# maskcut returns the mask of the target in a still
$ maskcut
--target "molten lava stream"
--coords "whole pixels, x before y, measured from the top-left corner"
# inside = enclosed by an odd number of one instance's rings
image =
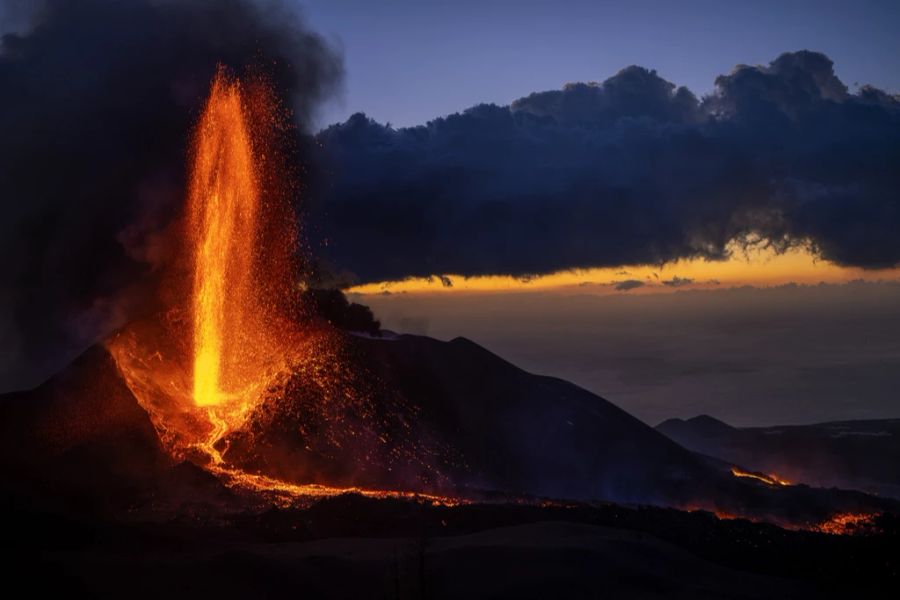
[[[258,263],[255,254],[259,227],[260,195],[250,134],[246,122],[239,83],[227,80],[221,72],[216,78],[195,135],[193,162],[188,201],[187,237],[193,250],[192,314],[193,328],[193,398],[197,406],[212,407],[242,402],[244,396],[256,387],[254,379],[262,375],[259,354],[254,356],[249,350],[257,347],[270,348],[269,335],[260,317],[264,308],[258,299],[254,279]]]
[[[765,475],[765,474],[746,471],[736,467],[732,467],[731,472],[733,476],[741,478],[748,478],[757,480],[772,486],[789,486],[793,484],[791,482],[774,474]]]

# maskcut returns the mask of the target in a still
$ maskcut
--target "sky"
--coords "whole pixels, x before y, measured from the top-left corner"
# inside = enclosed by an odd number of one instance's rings
[[[748,250],[731,247],[732,257],[723,261],[681,260],[659,265],[639,265],[565,270],[546,275],[524,278],[508,276],[485,276],[463,277],[449,275],[367,283],[349,288],[349,292],[364,295],[411,293],[457,295],[461,293],[511,293],[544,290],[601,294],[628,293],[633,296],[651,293],[669,293],[686,289],[698,290],[748,286],[769,287],[790,284],[846,283],[852,281],[900,281],[900,270],[895,268],[875,270],[840,266],[818,259],[807,250],[800,248],[780,253],[773,250]]]
[[[837,74],[848,86],[868,84],[900,93],[900,35],[900,3],[890,0],[761,0],[753,2],[632,0],[628,2],[497,0],[418,1],[310,0],[300,2],[312,27],[335,42],[343,53],[346,69],[344,92],[324,107],[317,119],[320,126],[344,120],[354,112],[363,112],[378,121],[400,126],[418,125],[483,102],[504,104],[535,91],[557,89],[568,82],[603,80],[632,63],[656,70],[666,79],[702,95],[712,91],[715,77],[731,70],[737,64],[766,64],[782,52],[807,49],[823,52],[834,60]]]

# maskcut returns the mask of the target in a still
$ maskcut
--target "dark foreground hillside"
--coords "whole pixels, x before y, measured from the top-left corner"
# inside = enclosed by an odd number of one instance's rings
[[[844,536],[788,531],[769,525],[716,519],[713,515],[656,508],[628,508],[614,505],[555,507],[489,505],[434,507],[403,501],[345,496],[323,501],[307,510],[276,510],[211,519],[185,516],[154,523],[111,523],[45,514],[7,504],[3,513],[8,548],[16,549],[4,564],[6,585],[23,584],[30,593],[59,592],[69,596],[157,598],[207,597],[412,598],[896,598],[900,560],[896,522],[883,521],[880,535]]]

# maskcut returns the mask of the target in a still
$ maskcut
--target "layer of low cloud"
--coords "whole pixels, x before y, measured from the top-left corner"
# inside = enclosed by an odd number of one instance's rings
[[[669,287],[680,287],[690,285],[695,281],[691,278],[675,276],[670,279],[661,281],[662,284]]]
[[[823,54],[803,51],[783,54],[766,66],[740,66],[716,79],[715,93],[701,99],[640,66],[628,67],[601,83],[573,83],[560,90],[531,94],[506,106],[480,105],[418,127],[395,129],[359,114],[319,134],[332,175],[330,188],[310,215],[328,244],[325,255],[331,269],[359,282],[453,273],[464,275],[506,274],[518,277],[573,268],[662,263],[684,258],[723,259],[732,239],[774,246],[810,245],[821,258],[840,264],[872,268],[894,266],[900,261],[900,123],[899,98],[869,86],[852,93],[834,74],[832,62]]]

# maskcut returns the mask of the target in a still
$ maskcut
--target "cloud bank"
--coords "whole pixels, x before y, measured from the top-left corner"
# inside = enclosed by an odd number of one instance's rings
[[[359,282],[453,273],[464,275],[506,274],[521,277],[572,268],[663,263],[683,258],[723,259],[732,240],[783,247],[808,244],[821,258],[840,264],[874,268],[898,265],[900,255],[900,99],[870,86],[853,93],[834,75],[832,62],[822,54],[805,51],[783,54],[766,66],[740,66],[716,79],[714,93],[703,99],[642,67],[630,66],[601,83],[572,83],[559,90],[531,94],[506,106],[480,105],[418,127],[395,129],[359,114],[318,134],[331,175],[329,187],[311,213],[330,268]]]

